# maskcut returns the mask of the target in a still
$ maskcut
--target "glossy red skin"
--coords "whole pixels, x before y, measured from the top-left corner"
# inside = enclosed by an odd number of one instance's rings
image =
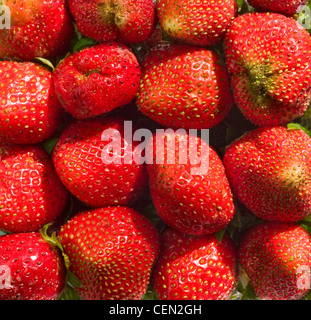
[[[140,111],[153,120],[166,127],[175,128],[195,128],[200,129],[212,128],[221,122],[228,114],[234,105],[234,101],[231,93],[229,76],[225,67],[219,61],[218,55],[210,50],[191,46],[175,44],[157,46],[151,50],[141,65],[142,71],[142,76],[141,83],[136,101]]]
[[[83,287],[76,288],[83,300],[140,300],[146,291],[152,267],[159,253],[159,242],[157,230],[146,217],[134,210],[126,207],[108,207],[82,212],[67,222],[61,229],[59,238],[70,261],[70,270],[78,277]]]
[[[180,233],[172,228],[167,228],[160,237],[161,245],[161,251],[153,272],[152,281],[156,295],[161,300],[225,300],[229,299],[237,283],[238,278],[237,271],[237,254],[236,249],[231,239],[225,236],[220,243],[214,235],[196,236],[192,236]]]
[[[217,153],[205,142],[199,138],[191,136],[187,134],[182,135],[177,132],[168,133],[169,140],[175,141],[175,149],[170,147],[165,139],[164,152],[159,151],[155,136],[153,143],[153,159],[152,163],[147,164],[150,190],[153,202],[157,212],[161,218],[165,223],[181,232],[194,235],[201,235],[214,233],[226,227],[231,220],[234,214],[234,205],[231,190],[226,176],[224,167]],[[183,147],[182,140],[198,149],[187,148],[187,159],[180,161],[179,156],[183,151]],[[200,157],[204,153],[200,165],[195,165],[193,156],[195,153]],[[201,166],[202,171],[196,173],[191,170],[200,168]],[[164,134],[158,134],[157,138],[164,137]],[[182,144],[179,146],[179,140]],[[201,148],[205,146],[206,150]],[[160,154],[161,158],[157,159]]]
[[[58,98],[65,110],[78,119],[85,119],[94,117],[108,112],[116,108],[126,105],[135,99],[139,84],[141,75],[140,67],[136,57],[129,48],[124,45],[116,43],[106,43],[93,46],[71,55],[66,58],[59,64],[54,72],[54,77],[56,93]]]
[[[31,62],[0,61],[0,91],[1,95],[0,114],[0,140],[20,144],[32,144],[41,142],[47,139],[55,133],[63,116],[63,110],[55,94],[54,82],[52,78],[51,72],[43,67]]]
[[[284,125],[303,115],[309,105],[311,98],[311,56],[305,53],[311,51],[311,38],[309,33],[293,19],[274,13],[250,13],[237,17],[229,28],[224,42],[227,67],[230,74],[234,97],[237,105],[247,119],[257,126]]]
[[[36,232],[32,233],[18,233],[6,235],[0,237],[0,263],[1,269],[0,276],[3,281],[9,288],[0,288],[0,300],[57,300],[60,296],[65,285],[66,270],[60,250],[44,241],[39,233]],[[11,279],[5,277],[9,275]]]
[[[2,2],[11,8],[11,29],[4,29],[0,30],[0,56],[2,59],[15,58],[30,61],[34,60],[35,57],[54,58],[63,54],[69,49],[70,41],[73,37],[74,31],[69,11],[64,0],[42,0],[38,1],[22,0],[17,1],[13,0],[7,0]]]
[[[68,197],[68,193],[55,172],[51,158],[43,148],[37,145],[14,145],[8,146],[0,145],[0,174],[1,178],[0,183],[0,229],[10,232],[25,232],[38,231],[41,227],[47,223],[55,221],[65,208]]]
[[[153,0],[116,0],[112,1],[106,0],[69,0],[70,10],[76,22],[78,28],[81,33],[86,36],[94,39],[100,42],[112,41],[116,41],[128,44],[138,44],[148,39],[154,30],[157,20]]]
[[[303,6],[303,5],[307,4],[308,0],[249,0],[248,3],[257,10],[262,11],[267,11],[274,12],[282,14],[289,16],[292,16],[297,13],[299,6]]]
[[[303,278],[305,279],[304,271],[310,272],[311,260],[311,237],[304,229],[297,224],[293,223],[273,222],[265,222],[257,225],[246,231],[239,246],[238,256],[242,267],[249,277],[256,294],[262,299],[267,300],[300,300],[308,291],[308,280],[304,283],[305,289],[299,287],[299,282],[303,283]]]
[[[133,142],[133,148],[129,146],[124,138],[124,119],[116,117],[107,117],[100,119],[76,120],[63,131],[52,153],[53,162],[56,170],[60,178],[69,191],[84,203],[92,207],[98,207],[118,205],[132,205],[141,195],[146,185],[147,181],[146,164],[138,164],[134,161],[130,164],[126,164],[136,151],[137,142]],[[102,141],[102,135],[105,130],[118,130],[123,143],[127,144],[127,148],[121,148],[125,151],[118,164],[114,162],[109,163],[105,160],[109,154],[106,149],[102,150],[113,140],[107,141]]]
[[[236,1],[232,0],[224,0],[206,1],[202,0],[187,2],[180,0],[158,0],[156,3],[156,8],[159,22],[164,31],[176,40],[188,44],[200,46],[211,46],[216,44],[223,40],[226,32],[232,21],[238,14],[238,9]]]
[[[258,128],[246,134],[234,142],[226,149],[223,161],[230,184],[233,192],[244,205],[248,207],[250,211],[260,218],[265,220],[290,221],[296,221],[303,220],[311,211],[311,140],[309,136],[301,130],[289,130],[284,127],[269,127],[265,128]]]

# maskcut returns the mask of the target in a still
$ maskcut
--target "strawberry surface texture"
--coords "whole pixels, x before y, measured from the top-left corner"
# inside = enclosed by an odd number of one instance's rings
[[[2,0],[0,7],[0,300],[102,300],[117,300],[108,314],[135,313],[139,316],[181,311],[182,300],[311,300],[311,0]],[[158,308],[123,307],[119,300],[153,300]],[[203,302],[195,302],[193,313],[206,314]],[[103,307],[102,318],[108,309]]]

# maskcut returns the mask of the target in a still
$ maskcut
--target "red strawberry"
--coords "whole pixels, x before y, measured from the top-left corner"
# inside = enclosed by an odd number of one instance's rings
[[[55,86],[57,95],[65,110],[72,114],[75,118],[82,119],[90,118],[102,114],[129,103],[135,98],[138,88],[141,74],[139,64],[134,54],[125,45],[114,43],[106,43],[93,46],[71,55],[64,59],[57,67],[54,73]]]
[[[196,47],[174,44],[169,45],[161,45],[153,48],[142,64],[142,76],[140,88],[138,92],[137,103],[139,109],[146,115],[163,126],[177,128],[210,128],[220,123],[228,114],[234,104],[230,89],[229,77],[225,68],[220,62],[217,54],[209,50]]]
[[[53,58],[66,52],[68,49],[74,31],[70,16],[66,6],[65,0],[38,0],[34,1],[26,0],[7,0],[2,3],[10,8],[10,13],[11,17],[8,21],[12,22],[10,28],[1,28],[0,33],[0,58],[4,59],[9,58],[18,58],[24,60],[28,60],[32,61],[35,57]]]
[[[51,73],[43,67],[31,62],[20,62],[0,61],[0,91],[1,95],[0,112],[0,140],[23,144],[37,143],[47,139],[56,131],[63,116],[63,110],[58,101],[54,91],[54,84]]]
[[[234,215],[234,206],[231,192],[223,164],[215,151],[202,139],[180,131],[172,132],[157,133],[153,139],[153,146],[148,147],[148,158],[153,161],[148,160],[148,170],[150,189],[151,194],[156,210],[163,221],[172,227],[182,232],[195,235],[200,235],[213,233],[225,228]],[[153,147],[153,159],[149,153]]]
[[[180,0],[158,0],[156,3],[157,14],[159,19],[159,23],[165,32],[175,39],[192,45],[207,46],[214,45],[220,42],[224,37],[227,29],[238,12],[238,8],[235,0],[218,0],[210,1],[200,0],[187,2]]]
[[[297,300],[302,298],[308,291],[309,284],[305,272],[310,273],[311,261],[311,237],[304,229],[297,224],[293,223],[271,222],[264,222],[253,227],[244,234],[239,249],[239,260],[242,267],[250,279],[250,282],[255,292],[261,299],[270,300]]]
[[[263,219],[269,220],[290,221],[296,221],[301,220],[311,213],[311,140],[309,136],[301,130],[290,130],[284,127],[269,127],[265,128],[258,128],[246,134],[231,144],[225,152],[224,161],[226,172],[234,193],[244,205],[246,205],[254,214]]]
[[[311,86],[310,82],[311,72],[311,38],[309,33],[293,19],[274,13],[251,13],[240,16],[234,20],[227,33],[225,41],[225,55],[233,87],[235,101],[247,119],[256,125],[264,126],[275,125],[283,125],[303,115],[309,105],[311,98]]]
[[[69,4],[71,12],[76,21],[77,27],[82,34],[101,42],[110,41],[118,41],[130,44],[136,44],[145,41],[152,33],[155,27],[156,21],[156,17],[153,0],[69,0]]]
[[[137,164],[133,161],[137,143],[131,143],[125,135],[124,130],[124,122],[122,118],[114,117],[107,117],[102,119],[76,120],[64,130],[53,151],[53,161],[57,172],[60,178],[71,193],[87,205],[94,207],[100,207],[112,205],[124,205],[133,204],[140,196],[146,185],[146,168],[145,164]],[[121,138],[119,152],[115,149],[110,151],[109,145],[113,141],[112,136],[112,132]]]
[[[81,282],[82,287],[77,288],[83,300],[140,300],[146,291],[152,267],[158,254],[159,248],[159,241],[156,229],[143,215],[132,209],[124,207],[110,207],[81,212],[63,226],[59,234],[59,238],[70,261],[70,269]]]
[[[2,145],[0,147],[0,229],[12,232],[23,232],[38,231],[41,227],[47,223],[52,222],[61,214],[66,205],[68,195],[67,191],[59,179],[55,171],[50,157],[42,147],[34,145],[27,145],[23,146],[17,145],[8,146]]]
[[[66,271],[65,265],[58,248],[49,244],[43,239],[39,233],[35,232],[31,233],[18,233],[6,235],[0,237],[0,300],[57,300],[60,296],[64,288]]]
[[[225,300],[229,299],[237,283],[237,258],[236,249],[230,238],[225,236],[220,243],[214,235],[196,236],[192,236],[180,233],[172,228],[167,228],[161,236],[161,249],[160,254],[153,271],[152,281],[155,292],[160,300]]]
[[[308,0],[248,0],[248,3],[256,9],[262,11],[268,11],[275,12],[286,15],[291,16],[292,16],[297,13],[299,6],[303,6],[303,5],[307,4]]]

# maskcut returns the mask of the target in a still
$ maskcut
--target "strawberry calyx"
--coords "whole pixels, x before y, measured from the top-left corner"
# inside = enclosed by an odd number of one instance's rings
[[[103,1],[98,4],[100,15],[101,13],[101,16],[106,23],[113,25],[118,25],[119,22],[120,24],[120,18],[118,14],[119,8],[120,7],[116,2],[115,0],[111,0],[109,1]]]
[[[302,124],[296,123],[289,123],[287,126],[288,129],[293,130],[301,130],[305,132],[305,133],[311,137],[311,130],[308,129],[301,125]]]
[[[60,249],[65,262],[66,269],[68,270],[69,268],[70,262],[68,257],[64,251],[63,247],[58,238],[55,231],[50,236],[48,233],[49,225],[50,227],[51,223],[47,223],[49,224],[45,224],[40,230],[40,233],[44,240],[48,242],[50,244],[59,248]]]
[[[273,83],[272,78],[273,74],[270,66],[266,64],[257,64],[248,68],[249,84],[249,85],[251,89],[252,95],[258,104],[262,105],[263,104],[269,99],[269,92],[271,92],[271,88]]]
[[[53,246],[55,246],[61,250],[62,256],[63,257],[66,269],[66,279],[67,287],[68,287],[68,284],[75,288],[77,287],[81,287],[82,286],[79,280],[69,269],[70,265],[70,261],[68,256],[65,252],[63,247],[57,236],[56,231],[54,231],[50,235],[48,231],[49,227],[52,223],[49,223],[45,225],[40,229],[40,233],[44,240],[46,241]],[[66,290],[69,288],[64,289]]]
[[[34,60],[41,63],[45,67],[52,71],[56,70],[55,69],[55,68],[52,62],[49,60],[45,58],[41,57],[35,57],[35,59]]]

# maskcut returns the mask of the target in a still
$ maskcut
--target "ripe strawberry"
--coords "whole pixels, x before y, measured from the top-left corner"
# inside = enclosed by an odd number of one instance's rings
[[[180,131],[159,133],[153,139],[153,145],[147,149],[148,153],[148,158],[153,160],[147,164],[148,170],[150,190],[154,205],[159,215],[165,223],[181,232],[196,235],[210,234],[218,231],[224,228],[231,220],[234,214],[234,206],[231,192],[223,164],[217,154],[204,140],[200,138],[179,130]],[[149,152],[153,149],[153,159]]]
[[[10,20],[11,24],[10,28],[2,28],[0,31],[0,58],[4,59],[11,58],[17,58],[31,61],[36,57],[53,58],[66,52],[69,46],[74,31],[69,12],[66,5],[65,0],[38,0],[34,1],[26,0],[6,0],[1,3],[9,7],[11,16]]]
[[[108,117],[101,119],[76,120],[63,131],[53,151],[52,156],[56,170],[60,178],[71,193],[86,204],[92,207],[100,207],[112,205],[132,205],[139,197],[146,185],[146,180],[147,176],[145,164],[137,164],[133,161],[137,143],[132,144],[124,134],[124,122],[122,118],[116,117]],[[114,150],[110,150],[111,143],[120,136],[120,150],[117,150],[118,145]],[[115,133],[115,138],[111,138],[113,133]]]
[[[202,0],[186,2],[181,0],[158,0],[156,3],[156,9],[160,24],[164,31],[175,39],[189,44],[203,46],[210,46],[220,42],[224,37],[227,29],[238,12],[238,8],[235,0],[222,0],[208,1]]]
[[[63,110],[58,101],[54,91],[54,84],[51,73],[43,67],[31,62],[0,61],[0,91],[1,95],[0,112],[0,140],[21,144],[37,143],[47,139],[56,131],[63,115]]]
[[[78,28],[81,33],[86,36],[101,42],[110,41],[117,41],[129,44],[135,44],[140,43],[149,38],[155,28],[156,20],[156,15],[154,7],[153,0],[87,0],[69,0],[70,11],[75,19]]]
[[[56,93],[61,103],[65,109],[76,118],[83,119],[94,117],[108,112],[116,108],[127,104],[134,100],[138,89],[141,74],[139,64],[134,54],[125,45],[114,43],[105,43],[84,49],[67,57],[58,65],[54,73]]]
[[[310,272],[311,262],[311,236],[301,227],[295,223],[273,222],[265,222],[257,225],[248,230],[243,236],[242,240],[239,247],[239,260],[242,267],[250,279],[250,282],[255,292],[261,299],[270,300],[297,300],[302,298],[308,291],[308,285],[305,272]]]
[[[283,125],[303,115],[309,105],[311,98],[311,87],[310,83],[311,71],[311,35],[293,19],[274,13],[251,13],[242,15],[235,19],[228,30],[225,41],[225,54],[233,88],[235,101],[247,119],[256,125],[262,126],[277,125]]]
[[[147,288],[152,267],[159,251],[159,241],[156,229],[143,215],[132,209],[125,207],[108,207],[82,212],[67,222],[60,230],[59,239],[70,261],[70,270],[80,281],[82,286],[77,289],[83,300],[135,300],[141,299]]]
[[[268,220],[291,221],[296,221],[304,219],[311,211],[311,140],[309,136],[301,130],[290,130],[284,127],[266,127],[256,129],[246,134],[231,144],[227,149],[224,156],[224,163],[227,175],[232,188],[233,192],[245,206],[260,218]]]
[[[236,249],[230,238],[225,236],[220,243],[215,235],[193,236],[180,233],[172,228],[168,228],[162,234],[160,240],[162,245],[159,257],[155,265],[152,277],[152,281],[155,292],[160,300],[228,300],[237,283],[237,256]]]
[[[228,114],[234,104],[233,98],[231,94],[229,78],[226,69],[220,62],[217,54],[209,50],[195,47],[176,44],[160,45],[152,49],[142,64],[142,76],[140,88],[138,91],[137,104],[139,109],[146,115],[163,126],[177,128],[210,128],[220,123]]]
[[[49,156],[42,147],[34,145],[16,145],[6,146],[2,144],[0,147],[0,229],[10,232],[23,232],[38,231],[41,227],[47,223],[52,222],[61,214],[66,205],[68,195],[67,191],[59,179],[54,169],[53,164]]]
[[[60,252],[58,248],[49,244],[41,237],[40,233],[34,232],[30,233],[18,233],[6,235],[0,237],[0,300],[56,300],[60,297],[65,285],[66,268]]]
[[[299,7],[300,6],[307,4],[308,0],[248,0],[248,2],[251,6],[260,11],[269,11],[278,13],[283,14],[288,16],[292,16],[296,14]]]

